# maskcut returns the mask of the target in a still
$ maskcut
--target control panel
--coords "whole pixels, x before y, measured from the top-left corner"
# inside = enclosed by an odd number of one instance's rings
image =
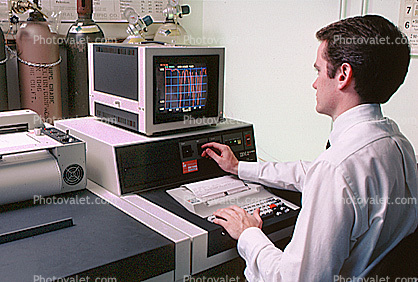
[[[217,164],[214,160],[205,158],[201,156],[203,150],[201,146],[209,142],[216,142],[229,145],[239,161],[256,161],[256,152],[254,138],[254,134],[252,125],[246,125],[244,126],[230,127],[224,130],[214,130],[210,132],[198,134],[188,134],[184,136],[175,138],[167,138],[157,141],[125,146],[116,148],[116,156],[118,164],[119,181],[122,193],[138,192],[150,189],[167,188],[173,188],[184,184],[221,176],[226,174]]]
[[[56,141],[57,141],[63,144],[79,143],[82,142],[82,141],[69,134],[69,130],[68,130],[65,132],[53,127],[49,128],[44,128],[40,129],[41,133],[50,137]]]
[[[180,158],[184,161],[202,158],[201,156],[203,152],[202,145],[207,143],[214,142],[223,144],[228,145],[240,160],[252,161],[253,157],[252,154],[255,154],[255,149],[253,139],[253,135],[252,131],[238,131],[233,133],[222,134],[211,136],[206,137],[208,138],[200,138],[189,140],[179,142]]]

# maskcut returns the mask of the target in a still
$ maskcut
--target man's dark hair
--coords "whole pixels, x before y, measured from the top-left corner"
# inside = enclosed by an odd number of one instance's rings
[[[355,83],[355,89],[360,96],[363,103],[386,103],[403,82],[407,73],[410,60],[410,50],[407,38],[398,28],[385,18],[377,15],[367,15],[344,19],[331,24],[323,28],[316,33],[316,37],[321,41],[326,41],[327,45],[323,57],[327,60],[328,76],[334,78],[338,67],[345,63],[350,64],[353,70],[353,75]]]

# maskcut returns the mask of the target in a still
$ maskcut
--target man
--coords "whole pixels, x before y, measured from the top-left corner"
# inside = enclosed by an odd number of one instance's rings
[[[296,223],[292,239],[284,251],[277,249],[261,231],[262,221],[257,210],[252,216],[236,206],[219,210],[214,213],[217,217],[214,222],[224,227],[233,238],[238,239],[238,252],[246,261],[245,275],[249,281],[336,281],[336,277],[363,277],[401,240],[416,229],[418,220],[417,189],[417,166],[412,146],[400,132],[396,124],[382,116],[380,104],[385,103],[404,81],[409,65],[409,47],[406,39],[394,25],[382,17],[369,15],[341,20],[326,27],[317,32],[317,38],[321,41],[314,66],[318,72],[318,76],[312,87],[316,90],[317,112],[331,117],[334,122],[332,131],[329,137],[330,147],[312,162],[270,163],[254,163],[238,162],[228,146],[210,142],[201,147],[205,148],[202,155],[214,159],[222,169],[243,179],[261,183],[271,187],[284,188],[302,192],[302,207]]]

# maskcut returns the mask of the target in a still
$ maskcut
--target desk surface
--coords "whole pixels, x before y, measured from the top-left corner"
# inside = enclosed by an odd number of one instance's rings
[[[42,277],[46,279],[76,276],[81,277],[107,277],[118,278],[118,281],[139,281],[174,270],[174,243],[118,210],[86,190],[46,198],[47,204],[33,205],[32,201],[4,206],[0,206],[0,234],[72,217],[75,226],[11,242],[0,244],[0,265],[1,281],[34,281],[36,277]]]

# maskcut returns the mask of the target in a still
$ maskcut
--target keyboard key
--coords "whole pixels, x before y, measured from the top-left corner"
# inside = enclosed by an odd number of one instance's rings
[[[242,206],[240,207],[250,214],[254,214],[253,213],[258,207],[260,210],[260,216],[264,219],[276,215],[274,216],[279,216],[286,213],[290,212],[290,208],[284,204],[285,203],[280,200],[272,197],[268,197],[270,198],[260,200],[260,201]],[[208,221],[213,223],[213,221],[216,217],[212,215],[208,217],[207,218]]]

